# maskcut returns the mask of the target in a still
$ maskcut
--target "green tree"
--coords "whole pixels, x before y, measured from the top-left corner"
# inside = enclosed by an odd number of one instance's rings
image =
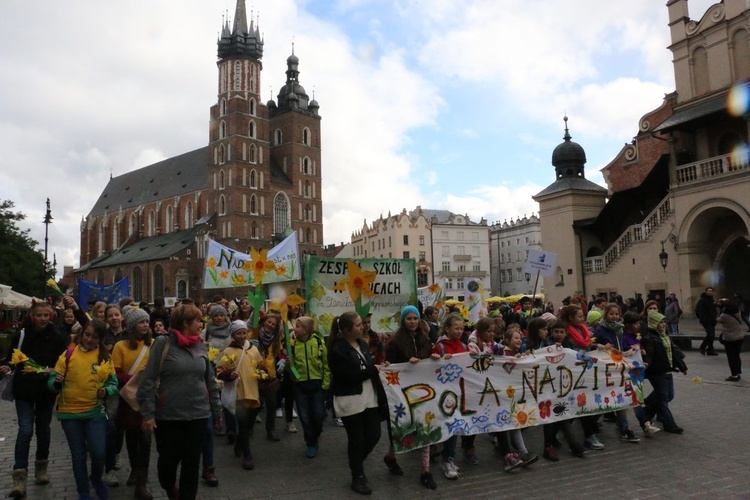
[[[24,294],[40,297],[45,296],[45,288],[47,279],[53,277],[52,270],[47,268],[42,251],[37,249],[39,243],[28,235],[31,230],[22,230],[18,227],[18,223],[26,218],[25,214],[13,211],[14,203],[9,200],[2,200],[0,204],[0,283],[12,286],[14,290]]]

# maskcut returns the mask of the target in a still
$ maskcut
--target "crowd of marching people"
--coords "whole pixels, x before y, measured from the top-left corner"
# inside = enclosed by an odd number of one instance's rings
[[[275,419],[283,416],[286,434],[300,433],[294,421],[299,418],[303,455],[313,460],[319,452],[326,415],[345,429],[352,490],[365,495],[372,492],[363,464],[381,438],[383,423],[390,439],[389,410],[379,376],[380,368],[393,363],[416,363],[464,354],[518,357],[553,344],[583,352],[599,346],[624,351],[639,350],[652,389],[640,406],[607,414],[579,417],[582,438],[577,437],[575,419],[543,424],[543,459],[559,462],[560,435],[574,457],[584,458],[588,450],[602,450],[606,446],[597,438],[604,421],[616,424],[620,440],[633,444],[657,432],[683,434],[668,404],[674,397],[673,373],[688,373],[684,354],[673,342],[682,312],[675,294],[642,302],[593,297],[588,303],[581,297],[567,297],[560,308],[524,297],[516,304],[502,304],[471,325],[458,311],[407,305],[401,310],[398,330],[389,334],[373,332],[371,319],[350,311],[334,318],[329,337],[322,336],[300,305],[290,305],[284,317],[274,310],[254,311],[247,298],[230,301],[220,296],[203,305],[186,298],[169,311],[159,297],[152,307],[125,299],[118,304],[91,303],[86,312],[68,295],[56,307],[45,301],[34,303],[22,327],[14,335],[6,359],[0,363],[0,374],[6,381],[2,398],[14,401],[18,422],[10,497],[25,497],[32,435],[37,436],[33,473],[36,484],[49,484],[50,427],[53,415],[60,421],[70,452],[71,466],[80,500],[109,498],[108,488],[131,485],[136,499],[152,499],[148,484],[153,440],[156,446],[158,483],[170,499],[194,499],[201,479],[210,487],[220,484],[214,464],[215,440],[223,438],[231,444],[239,469],[253,470],[256,458],[251,445],[255,424],[264,424],[267,440],[280,441]],[[700,354],[714,355],[715,326],[719,326],[731,373],[727,381],[741,380],[740,353],[746,321],[740,300],[713,301],[713,288],[708,288],[695,311],[707,333]],[[459,478],[458,453],[468,465],[479,464],[474,435],[452,436],[441,444],[419,448],[420,483],[429,490],[437,487],[430,465],[439,461],[442,474],[451,481]],[[526,446],[523,430],[493,433],[494,448],[506,472],[532,465],[540,457]],[[404,475],[392,445],[382,461],[392,475]],[[124,450],[127,455],[129,476],[122,480]]]

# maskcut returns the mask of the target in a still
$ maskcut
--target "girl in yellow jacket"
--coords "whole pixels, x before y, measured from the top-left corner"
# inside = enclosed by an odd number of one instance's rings
[[[258,380],[262,377],[269,377],[263,358],[256,346],[246,339],[248,330],[247,323],[242,320],[235,320],[230,326],[231,343],[223,352],[216,369],[217,378],[224,381],[222,400],[225,409],[233,412],[237,420],[238,428],[238,437],[235,443],[234,450],[236,456],[242,455],[242,467],[246,470],[252,470],[254,466],[253,457],[251,453],[249,441],[260,407],[260,398],[258,386]],[[234,401],[226,400],[235,393]]]
[[[103,320],[95,318],[84,328],[79,345],[69,347],[67,351],[60,356],[47,384],[53,392],[59,393],[57,413],[68,442],[72,457],[72,463],[79,499],[90,499],[90,486],[87,468],[87,449],[91,459],[91,482],[99,499],[108,498],[108,490],[102,479],[104,464],[106,440],[106,416],[104,410],[104,400],[108,397],[116,395],[118,390],[114,367],[111,362],[109,353],[103,343],[107,330],[107,325]]]

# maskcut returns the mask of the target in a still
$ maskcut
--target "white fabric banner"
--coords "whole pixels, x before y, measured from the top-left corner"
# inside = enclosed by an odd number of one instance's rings
[[[474,356],[465,353],[454,355],[448,360],[423,360],[416,364],[400,363],[381,368],[380,377],[387,396],[394,449],[399,453],[444,441],[453,435],[468,435],[516,429],[587,415],[610,412],[636,405],[643,401],[643,381],[645,369],[639,351],[600,350],[585,353],[550,345],[518,358],[492,355]]]
[[[269,250],[261,250],[254,255],[243,253],[225,246],[213,240],[208,240],[208,247],[206,255],[203,285],[204,289],[237,287],[291,281],[300,279],[300,264],[297,235],[296,231]],[[256,283],[256,276],[261,277],[260,283]],[[260,264],[259,269],[255,264]]]

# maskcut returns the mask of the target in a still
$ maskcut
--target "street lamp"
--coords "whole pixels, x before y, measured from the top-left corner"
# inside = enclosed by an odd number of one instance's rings
[[[668,255],[665,250],[664,243],[668,241],[672,243],[676,250],[677,241],[676,237],[673,233],[675,226],[673,223],[670,231],[667,235],[665,239],[660,241],[661,246],[661,250],[659,254],[660,263],[664,271],[666,272],[666,268],[668,264]]]
[[[659,257],[661,265],[664,271],[666,272],[666,268],[668,263],[668,255],[665,250],[662,242],[661,248],[661,252],[659,253]]]

